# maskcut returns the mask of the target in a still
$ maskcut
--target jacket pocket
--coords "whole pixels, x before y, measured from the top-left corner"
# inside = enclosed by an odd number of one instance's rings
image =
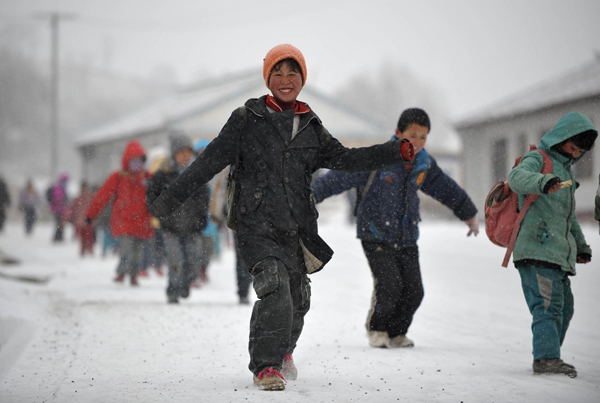
[[[241,214],[246,214],[254,211],[258,208],[261,203],[263,199],[264,194],[264,190],[258,187],[254,188],[245,188],[240,196],[240,206],[239,210]]]
[[[251,272],[253,280],[253,287],[258,298],[261,299],[276,291],[279,287],[281,282],[278,270],[278,263],[276,259],[272,258],[268,258],[261,261],[254,266]]]

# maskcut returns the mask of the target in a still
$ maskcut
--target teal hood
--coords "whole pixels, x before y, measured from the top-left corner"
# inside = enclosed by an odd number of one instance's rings
[[[540,148],[550,153],[553,153],[556,158],[563,161],[567,158],[552,150],[552,147],[563,142],[576,135],[591,130],[597,133],[597,131],[590,119],[578,112],[572,112],[562,117],[552,129],[544,135],[540,143]],[[584,151],[581,156],[573,160],[573,163],[579,160],[586,153]]]

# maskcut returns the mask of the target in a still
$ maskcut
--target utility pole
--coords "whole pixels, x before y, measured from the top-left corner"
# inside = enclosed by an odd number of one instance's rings
[[[50,79],[51,105],[50,156],[50,174],[53,181],[58,176],[59,153],[59,132],[60,128],[59,113],[59,85],[60,81],[59,66],[59,25],[62,20],[71,20],[75,18],[74,14],[55,12],[50,12],[46,13],[35,13],[36,17],[39,19],[49,20],[51,29],[51,62]]]

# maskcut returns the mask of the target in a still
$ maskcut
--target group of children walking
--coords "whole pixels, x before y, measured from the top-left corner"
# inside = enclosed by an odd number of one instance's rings
[[[171,159],[151,176],[144,168],[146,154],[140,143],[133,141],[126,146],[120,171],[112,173],[90,201],[83,220],[88,224],[94,221],[108,203],[112,203],[111,231],[120,241],[121,260],[117,281],[128,275],[133,286],[141,266],[143,241],[153,236],[151,217],[158,217],[166,248],[169,271],[167,294],[169,304],[187,297],[197,272],[197,263],[202,260],[203,233],[207,227],[210,193],[207,183],[226,167],[233,166],[229,214],[236,217],[236,245],[241,267],[249,273],[257,297],[250,320],[249,367],[256,385],[263,390],[284,390],[286,381],[296,379],[298,373],[293,357],[311,303],[310,275],[322,269],[334,253],[318,234],[316,204],[331,196],[357,187],[361,196],[357,209],[357,232],[374,279],[373,296],[366,323],[368,343],[375,348],[404,348],[416,345],[407,333],[424,294],[419,261],[419,190],[439,201],[468,226],[467,236],[479,234],[476,206],[466,192],[441,169],[425,147],[432,125],[426,111],[413,107],[403,112],[389,142],[362,148],[347,148],[329,133],[314,110],[297,99],[308,78],[307,66],[301,51],[288,43],[272,48],[264,58],[263,77],[270,94],[251,99],[233,112],[216,139],[203,145],[195,159],[191,139],[182,133],[171,133]],[[571,167],[594,145],[598,132],[586,116],[574,112],[562,118],[543,138],[539,147],[549,154],[554,164],[552,174],[541,174],[542,161],[538,153],[527,153],[509,176],[510,187],[520,195],[541,194],[525,216],[514,250],[514,263],[522,279],[523,293],[533,317],[533,373],[561,373],[573,377],[577,375],[575,368],[561,360],[560,348],[573,315],[573,296],[569,285],[577,263],[589,263],[592,255],[575,216],[575,186],[562,186],[567,180],[576,183]],[[600,219],[600,186],[596,200],[596,219]],[[313,181],[313,174],[324,167],[330,171]]]

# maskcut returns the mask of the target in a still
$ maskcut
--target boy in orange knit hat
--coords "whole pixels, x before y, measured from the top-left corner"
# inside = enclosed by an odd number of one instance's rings
[[[296,100],[307,79],[306,64],[302,53],[292,45],[284,44],[272,48],[265,57],[263,73],[266,84],[272,94],[249,100],[233,113],[219,134],[185,172],[152,202],[150,207],[154,217],[168,216],[201,186],[228,165],[234,165],[237,172],[236,187],[239,191],[236,208],[238,251],[253,278],[253,286],[257,296],[251,319],[249,348],[250,358],[249,369],[253,372],[255,384],[264,390],[284,390],[286,379],[296,379],[297,371],[291,357],[303,328],[304,318],[310,307],[310,281],[307,275],[322,269],[334,252],[319,236],[317,229],[317,215],[310,189],[312,174],[320,168],[354,171],[368,171],[414,159],[414,149],[409,141],[399,140],[369,147],[349,149],[340,144],[323,126],[320,119],[308,105]]]

